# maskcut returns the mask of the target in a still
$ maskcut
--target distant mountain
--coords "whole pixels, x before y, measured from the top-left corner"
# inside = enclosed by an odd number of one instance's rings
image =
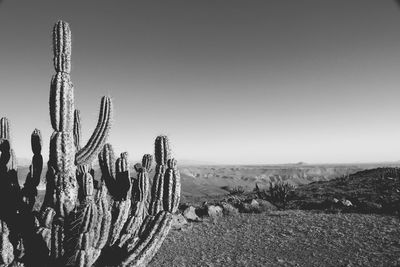
[[[206,165],[219,165],[213,162],[203,161],[183,159],[184,160],[177,159],[178,161],[178,166],[189,166]]]

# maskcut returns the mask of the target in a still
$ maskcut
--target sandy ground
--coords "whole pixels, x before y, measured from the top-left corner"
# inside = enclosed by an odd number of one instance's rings
[[[217,220],[190,224],[186,230],[172,230],[149,266],[314,266],[400,266],[400,222],[398,218],[391,216],[356,214],[328,214],[299,211],[277,211],[266,214],[241,214],[234,217],[222,217]]]

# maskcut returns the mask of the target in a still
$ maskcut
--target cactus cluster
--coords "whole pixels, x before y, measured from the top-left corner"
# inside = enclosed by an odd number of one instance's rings
[[[127,152],[123,153],[116,159],[111,145],[105,143],[111,126],[112,104],[109,97],[102,97],[97,125],[86,146],[81,146],[81,125],[80,112],[74,107],[74,89],[70,78],[71,64],[71,30],[66,22],[60,21],[55,24],[53,31],[53,46],[55,75],[51,78],[50,93],[50,117],[53,133],[50,138],[49,159],[47,166],[45,195],[41,208],[36,211],[34,208],[43,169],[42,138],[40,131],[35,129],[31,135],[32,163],[22,189],[18,183],[16,158],[11,143],[9,121],[4,117],[0,121],[0,266],[142,266],[147,264],[158,250],[170,229],[173,215],[177,210],[180,198],[180,176],[176,164],[176,160],[171,158],[168,139],[165,135],[157,137],[155,143],[155,160],[156,164],[153,182],[149,181],[153,158],[150,154],[144,155],[142,162],[135,165],[136,177],[131,176]],[[101,177],[96,177],[92,165],[97,157],[99,162]]]

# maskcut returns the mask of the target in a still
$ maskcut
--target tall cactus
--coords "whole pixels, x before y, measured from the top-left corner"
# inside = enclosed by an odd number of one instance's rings
[[[50,113],[51,123],[54,131],[50,141],[49,168],[54,174],[49,178],[55,180],[54,184],[56,188],[46,188],[51,194],[55,189],[56,197],[45,199],[50,202],[44,203],[44,207],[52,207],[56,209],[57,215],[63,217],[75,208],[78,194],[78,185],[76,179],[76,165],[90,164],[100,151],[105,141],[108,134],[111,122],[111,113],[112,109],[110,97],[103,97],[101,101],[99,120],[95,130],[86,146],[75,153],[74,126],[74,92],[72,83],[70,78],[71,62],[71,32],[68,24],[62,21],[58,21],[54,27],[53,32],[54,66],[56,73],[51,80],[50,93]]]
[[[20,189],[17,178],[16,158],[11,146],[9,121],[5,118],[0,118],[0,266],[144,266],[152,259],[168,233],[172,222],[172,214],[177,210],[180,194],[180,178],[175,159],[171,159],[167,136],[157,136],[155,143],[156,168],[151,191],[149,184],[149,175],[152,163],[152,156],[148,154],[143,156],[142,164],[136,165],[137,178],[131,178],[127,153],[122,153],[116,161],[111,144],[105,144],[111,123],[112,106],[110,97],[101,98],[100,112],[96,129],[85,146],[81,147],[81,133],[80,114],[74,105],[74,89],[70,78],[71,64],[71,32],[67,23],[60,21],[55,24],[53,31],[53,45],[55,74],[51,79],[49,103],[50,109],[50,119],[53,130],[50,140],[49,159],[47,166],[45,198],[40,211],[33,211],[43,166],[42,149],[42,135],[36,128],[31,135],[32,161],[23,189]],[[102,177],[96,184],[91,163],[98,156]]]

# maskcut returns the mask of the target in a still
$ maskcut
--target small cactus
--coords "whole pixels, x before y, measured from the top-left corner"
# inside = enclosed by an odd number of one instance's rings
[[[43,164],[43,158],[41,154],[42,144],[42,138],[40,130],[35,129],[31,136],[31,146],[33,154],[34,154],[32,158],[32,162],[29,168],[29,172],[26,179],[24,186],[22,190],[23,200],[28,206],[28,209],[32,209],[35,203],[35,199],[37,195],[37,186],[39,185],[42,172]]]

